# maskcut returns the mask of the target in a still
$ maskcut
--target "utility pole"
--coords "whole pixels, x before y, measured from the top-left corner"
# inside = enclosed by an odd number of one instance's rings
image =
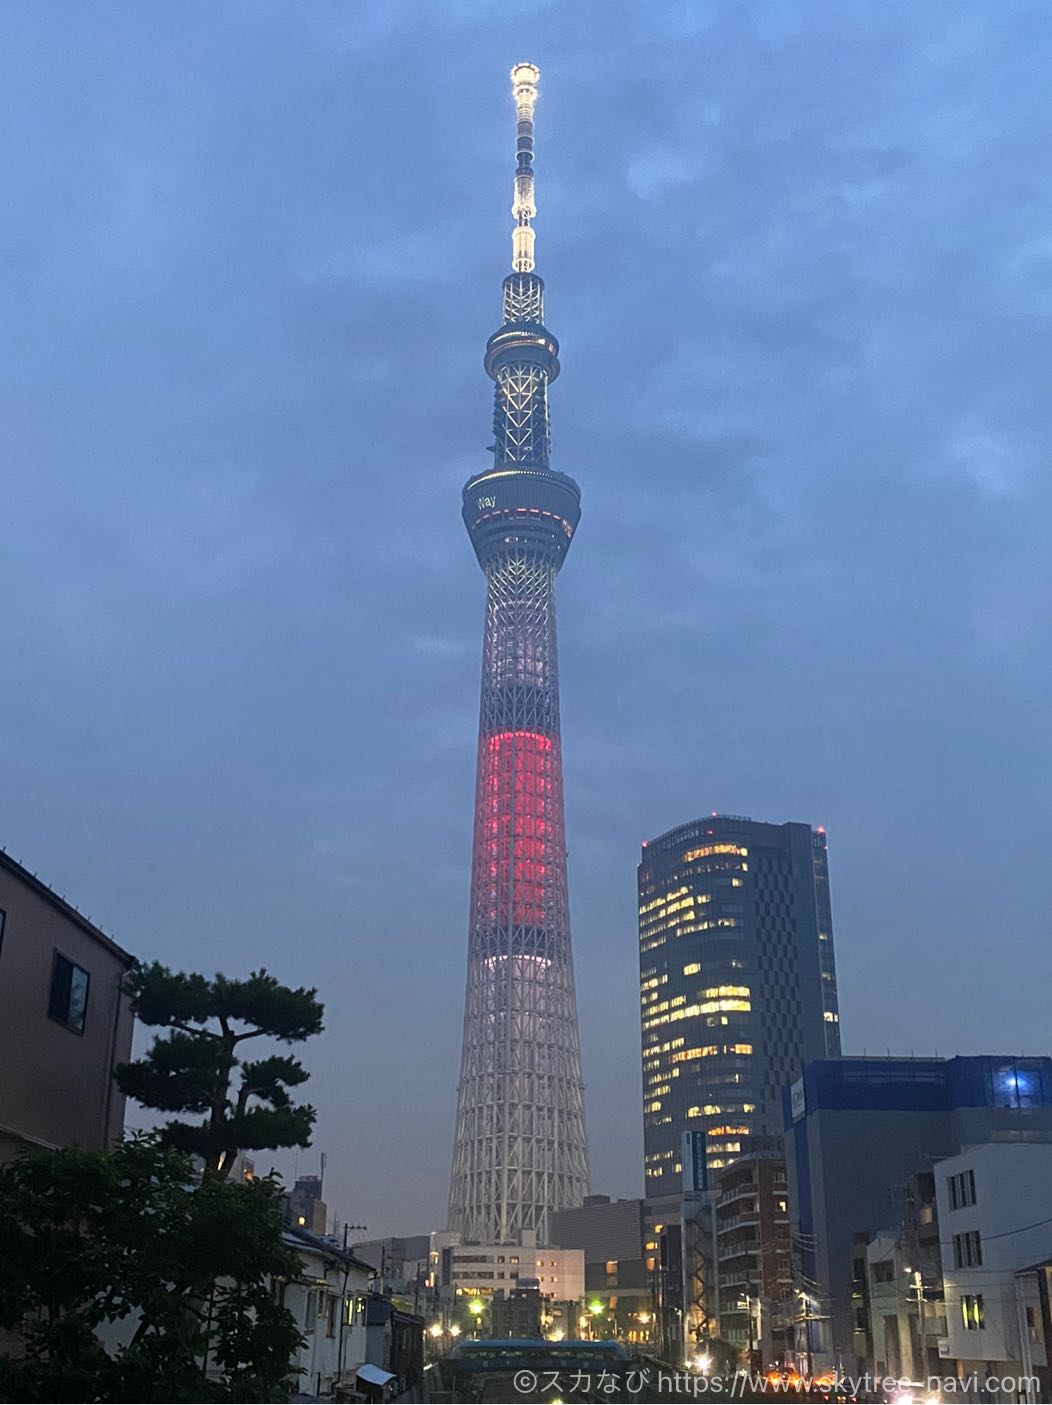
[[[343,1226],[342,1247],[344,1252],[348,1252],[348,1232],[352,1230],[357,1232],[368,1233],[368,1226],[357,1224],[351,1225],[345,1222]]]
[[[344,1265],[343,1285],[341,1295],[339,1331],[337,1353],[337,1380],[342,1381],[344,1365],[344,1354],[345,1326],[348,1316],[347,1286],[351,1266],[349,1262]],[[343,1252],[347,1255],[347,1241],[349,1228],[358,1231],[367,1232],[367,1227],[363,1225],[350,1225],[343,1223]]]
[[[921,1269],[913,1270],[913,1289],[916,1295],[917,1313],[917,1328],[920,1357],[920,1369],[918,1377],[926,1380],[929,1373],[927,1355],[927,1326],[925,1314],[925,1301],[923,1279]]]

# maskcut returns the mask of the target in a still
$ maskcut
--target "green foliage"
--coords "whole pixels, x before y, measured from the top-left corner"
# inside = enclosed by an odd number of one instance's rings
[[[282,1239],[279,1184],[268,1178],[242,1183],[196,1182],[188,1159],[151,1135],[129,1138],[110,1153],[67,1150],[31,1154],[0,1172],[0,1328],[22,1332],[24,1355],[0,1358],[0,1399],[8,1401],[263,1401],[287,1399],[292,1386],[289,1362],[300,1340],[295,1321],[269,1292],[269,1280],[296,1276],[300,1260]],[[101,1331],[111,1347],[107,1352],[96,1334]]]
[[[308,1075],[297,1059],[277,1055],[242,1063],[237,1056],[241,1043],[262,1036],[286,1043],[300,1042],[322,1030],[323,1009],[314,990],[285,988],[263,969],[240,981],[173,972],[158,962],[132,971],[126,986],[139,1021],[169,1031],[156,1037],[145,1058],[118,1067],[114,1075],[125,1094],[160,1112],[205,1115],[204,1123],[173,1119],[163,1129],[168,1145],[203,1157],[206,1179],[224,1180],[238,1151],[308,1145],[315,1116],[313,1107],[293,1104],[287,1090],[305,1082]],[[241,1072],[236,1088],[232,1087],[237,1069]]]

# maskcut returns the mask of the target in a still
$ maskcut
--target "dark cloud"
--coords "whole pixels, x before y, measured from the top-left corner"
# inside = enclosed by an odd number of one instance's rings
[[[539,252],[565,371],[552,396],[557,462],[583,483],[584,521],[559,589],[575,943],[597,1188],[628,1195],[640,1188],[633,889],[638,840],[710,808],[828,826],[846,1048],[1047,1049],[1049,867],[1041,781],[1047,771],[1052,202],[1048,187],[1050,18],[1034,4],[577,4],[243,4],[75,10],[11,3],[0,14],[2,425],[4,685],[0,692],[0,838],[137,952],[181,965],[242,971],[255,963],[322,988],[329,1029],[312,1053],[318,1148],[327,1150],[335,1209],[378,1232],[442,1223],[460,1031],[482,583],[459,520],[459,488],[489,443],[489,387],[480,367],[508,248],[512,129],[506,70],[519,57],[541,64]]]

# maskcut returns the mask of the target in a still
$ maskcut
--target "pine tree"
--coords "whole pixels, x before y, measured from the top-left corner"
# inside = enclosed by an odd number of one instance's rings
[[[245,1042],[264,1037],[285,1044],[300,1042],[321,1031],[323,1010],[315,990],[286,988],[263,969],[238,982],[218,974],[212,981],[199,974],[175,973],[158,962],[134,969],[125,985],[139,1022],[168,1031],[157,1035],[145,1057],[115,1069],[116,1080],[127,1096],[158,1112],[202,1115],[205,1120],[193,1122],[174,1117],[163,1126],[163,1138],[168,1145],[203,1158],[205,1180],[225,1181],[237,1152],[308,1145],[316,1113],[309,1104],[293,1105],[288,1091],[306,1081],[308,1074],[296,1058],[277,1054],[246,1062],[240,1056]]]

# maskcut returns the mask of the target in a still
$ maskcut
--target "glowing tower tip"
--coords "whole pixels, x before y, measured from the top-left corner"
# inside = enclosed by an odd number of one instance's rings
[[[524,62],[513,65],[510,75],[517,116],[517,136],[516,151],[517,163],[512,211],[516,221],[513,237],[512,269],[516,272],[531,272],[535,266],[534,250],[535,236],[531,223],[536,211],[533,168],[534,134],[533,118],[538,92],[540,70],[536,65]]]

